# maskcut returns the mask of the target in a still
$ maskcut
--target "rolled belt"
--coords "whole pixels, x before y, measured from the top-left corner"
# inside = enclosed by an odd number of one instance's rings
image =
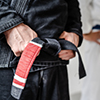
[[[42,49],[46,52],[51,54],[55,56],[62,50],[72,50],[78,53],[79,63],[79,78],[81,78],[85,76],[86,75],[83,63],[81,57],[81,56],[76,46],[70,42],[63,39],[58,40],[54,39],[44,38],[46,39],[42,40],[41,39],[37,37],[38,38],[36,38],[29,42],[29,43],[24,50],[22,54],[18,64],[17,67],[14,77],[12,85],[11,94],[14,98],[19,99],[21,95],[23,89],[24,89],[27,78],[31,67],[40,51]]]

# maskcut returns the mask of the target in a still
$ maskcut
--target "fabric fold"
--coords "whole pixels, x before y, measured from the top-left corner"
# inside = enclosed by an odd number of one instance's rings
[[[22,54],[18,64],[17,67],[14,77],[12,85],[11,94],[14,98],[19,99],[21,95],[23,89],[24,89],[27,79],[28,75],[32,65],[34,62],[42,47],[44,48],[44,51],[49,53],[51,54],[52,52],[54,56],[58,55],[58,53],[62,50],[72,50],[78,53],[79,63],[79,78],[83,78],[86,75],[84,67],[81,56],[76,46],[70,42],[63,39],[55,40],[57,39],[53,40],[55,39],[46,39],[48,38],[44,39],[47,41],[45,42],[39,38],[38,37],[36,38],[29,42],[29,43],[24,50]]]

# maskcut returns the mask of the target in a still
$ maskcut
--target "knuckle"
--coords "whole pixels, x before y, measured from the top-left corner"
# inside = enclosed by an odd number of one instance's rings
[[[20,53],[20,50],[14,47],[11,48],[14,53],[15,54]]]
[[[68,54],[71,56],[74,54],[71,50],[70,50]]]
[[[72,51],[71,56],[74,56],[74,53]]]
[[[19,53],[15,53],[14,52],[15,56],[19,57],[21,54]]]
[[[63,35],[66,36],[67,35],[65,31],[64,31]]]
[[[61,55],[59,52],[58,56],[60,57]]]

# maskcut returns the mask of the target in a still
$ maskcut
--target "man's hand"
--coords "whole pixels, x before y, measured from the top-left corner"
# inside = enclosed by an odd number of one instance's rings
[[[97,40],[100,39],[100,31],[94,32],[92,31],[88,34],[84,34],[83,36],[86,40],[95,42],[100,45],[100,42]]]
[[[77,34],[69,32],[64,31],[59,38],[62,38],[66,40],[72,42],[77,48],[79,41],[79,36]],[[59,58],[61,58],[63,60],[68,60],[74,57],[75,57],[75,53],[71,50],[61,50],[59,54]]]
[[[36,37],[37,37],[37,36],[36,32],[31,29],[31,28],[26,25],[22,23],[22,24],[19,25],[9,30],[4,33],[8,44],[11,48],[15,55],[16,56],[20,56],[24,49],[30,41]]]

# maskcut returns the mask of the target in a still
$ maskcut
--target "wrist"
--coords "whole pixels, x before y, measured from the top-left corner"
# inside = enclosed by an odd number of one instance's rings
[[[83,34],[84,39],[90,41],[92,41],[91,32],[87,33],[89,34]]]
[[[78,47],[79,41],[79,37],[76,33],[70,32],[71,35],[74,39],[74,43],[76,46],[77,47]]]

